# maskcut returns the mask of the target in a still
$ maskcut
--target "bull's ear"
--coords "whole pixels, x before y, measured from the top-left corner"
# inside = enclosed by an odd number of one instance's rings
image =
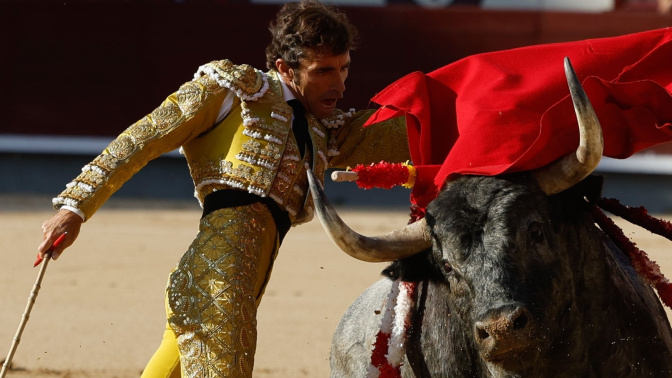
[[[393,261],[388,267],[383,270],[381,274],[393,280],[412,281],[417,282],[425,279],[438,280],[442,280],[442,274],[440,269],[434,260],[431,248],[427,250],[407,258]]]
[[[591,175],[572,187],[556,195],[552,196],[552,201],[555,214],[560,216],[564,219],[573,218],[587,211],[602,197],[602,193],[604,178],[598,175]]]

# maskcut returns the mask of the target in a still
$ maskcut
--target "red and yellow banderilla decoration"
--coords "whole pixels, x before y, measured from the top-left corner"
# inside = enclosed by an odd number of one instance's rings
[[[350,181],[355,181],[359,187],[364,189],[379,188],[389,189],[395,186],[400,185],[407,188],[412,188],[415,183],[417,172],[415,168],[407,162],[405,163],[390,163],[382,161],[380,163],[367,165],[358,165],[354,168],[343,171],[337,171],[332,173],[332,180],[337,182]]]

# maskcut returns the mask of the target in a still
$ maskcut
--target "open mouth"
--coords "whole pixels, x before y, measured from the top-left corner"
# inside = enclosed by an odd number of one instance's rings
[[[323,107],[324,107],[326,111],[330,111],[334,109],[336,105],[337,101],[337,99],[335,98],[331,98],[329,99],[325,99],[321,100],[321,103]]]

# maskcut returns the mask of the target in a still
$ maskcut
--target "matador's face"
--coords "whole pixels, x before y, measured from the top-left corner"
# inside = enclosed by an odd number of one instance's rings
[[[289,69],[285,77],[290,80],[288,84],[297,98],[301,101],[308,112],[319,118],[329,117],[336,106],[338,100],[342,98],[345,90],[345,81],[348,75],[351,62],[349,51],[341,55],[324,55],[309,51],[305,59],[301,59],[301,65],[299,69]]]

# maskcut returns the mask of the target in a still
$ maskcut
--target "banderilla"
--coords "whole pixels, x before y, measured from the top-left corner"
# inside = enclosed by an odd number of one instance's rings
[[[11,364],[14,355],[17,349],[24,329],[28,320],[40,288],[40,286],[53,250],[60,245],[67,235],[67,231],[59,236],[49,249],[45,254],[35,283],[31,291],[26,308],[22,316],[19,326],[15,335],[7,357],[5,360],[0,373],[0,378],[4,378]],[[35,264],[35,266],[40,263],[39,254],[38,259]]]

